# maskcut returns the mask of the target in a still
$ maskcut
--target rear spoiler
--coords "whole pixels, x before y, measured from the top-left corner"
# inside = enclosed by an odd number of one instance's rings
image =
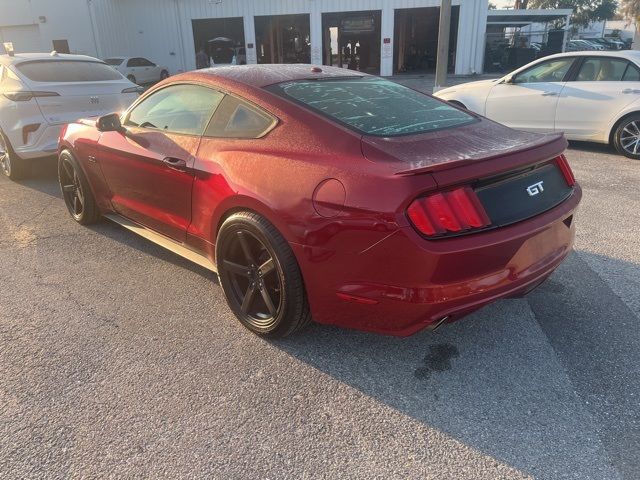
[[[536,158],[542,160],[552,158],[562,153],[567,148],[568,143],[563,133],[538,135],[535,141],[524,143],[519,143],[507,148],[502,144],[496,144],[494,148],[486,148],[470,157],[454,159],[447,161],[430,162],[426,159],[409,169],[404,169],[394,173],[399,176],[406,176],[432,173],[486,161],[498,159],[514,166],[535,162]],[[536,150],[532,156],[532,150]]]

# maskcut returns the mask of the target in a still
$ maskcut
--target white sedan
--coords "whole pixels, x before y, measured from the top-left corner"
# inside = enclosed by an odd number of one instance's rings
[[[54,52],[50,54],[40,53],[8,55],[0,55],[0,173],[12,179],[24,177],[29,173],[31,160],[56,154],[59,134],[63,125],[81,118],[121,111],[130,105],[139,95],[141,87],[135,85],[101,61],[87,56],[58,54]]]
[[[640,51],[610,51],[602,52],[590,51],[565,53],[548,56],[531,63],[501,78],[468,83],[444,89],[436,93],[438,97],[516,129],[538,132],[564,132],[568,139],[613,144],[620,153],[631,158],[640,159]]]
[[[169,77],[169,72],[167,67],[158,65],[143,57],[111,57],[104,60],[108,65],[110,65],[134,83],[145,84],[154,83]]]

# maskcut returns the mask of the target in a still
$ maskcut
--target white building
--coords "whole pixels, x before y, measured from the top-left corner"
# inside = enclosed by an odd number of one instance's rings
[[[213,39],[223,37],[233,41],[237,61],[252,63],[281,63],[306,62],[347,66],[387,76],[397,73],[431,71],[435,66],[440,0],[0,0],[0,42],[12,41],[17,52],[59,50],[87,54],[104,58],[111,56],[142,56],[169,67],[172,73],[196,68],[196,52],[203,47],[212,57]],[[453,0],[450,70],[458,74],[482,72],[488,0]]]

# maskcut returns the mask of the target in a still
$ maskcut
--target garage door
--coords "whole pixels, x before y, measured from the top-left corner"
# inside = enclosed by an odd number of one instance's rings
[[[21,53],[44,52],[38,24],[36,25],[22,25],[20,26],[16,26],[0,27],[0,39],[3,42],[12,42],[16,53]],[[1,45],[0,46],[0,52],[5,53]]]

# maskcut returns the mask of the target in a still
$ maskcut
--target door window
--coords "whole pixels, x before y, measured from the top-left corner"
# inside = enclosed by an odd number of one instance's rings
[[[254,106],[235,97],[227,95],[216,112],[204,135],[208,137],[229,138],[259,138],[266,134],[275,123],[275,118]]]
[[[517,84],[526,83],[555,82],[562,82],[573,62],[575,58],[571,57],[572,58],[558,58],[541,62],[532,67],[521,72],[515,75],[512,82]]]
[[[206,87],[187,84],[170,86],[151,94],[134,107],[125,120],[125,125],[174,133],[194,135],[202,135],[213,113],[223,99],[224,94]]]
[[[133,59],[129,59],[127,63],[127,67],[137,67],[141,66],[140,64],[140,60],[142,59],[136,58],[131,58]]]
[[[622,81],[626,71],[630,64],[627,60],[607,57],[591,57],[584,60],[575,81]]]
[[[144,58],[140,58],[139,60],[140,64],[139,66],[147,67],[151,67],[156,65],[155,64],[148,60]]]

